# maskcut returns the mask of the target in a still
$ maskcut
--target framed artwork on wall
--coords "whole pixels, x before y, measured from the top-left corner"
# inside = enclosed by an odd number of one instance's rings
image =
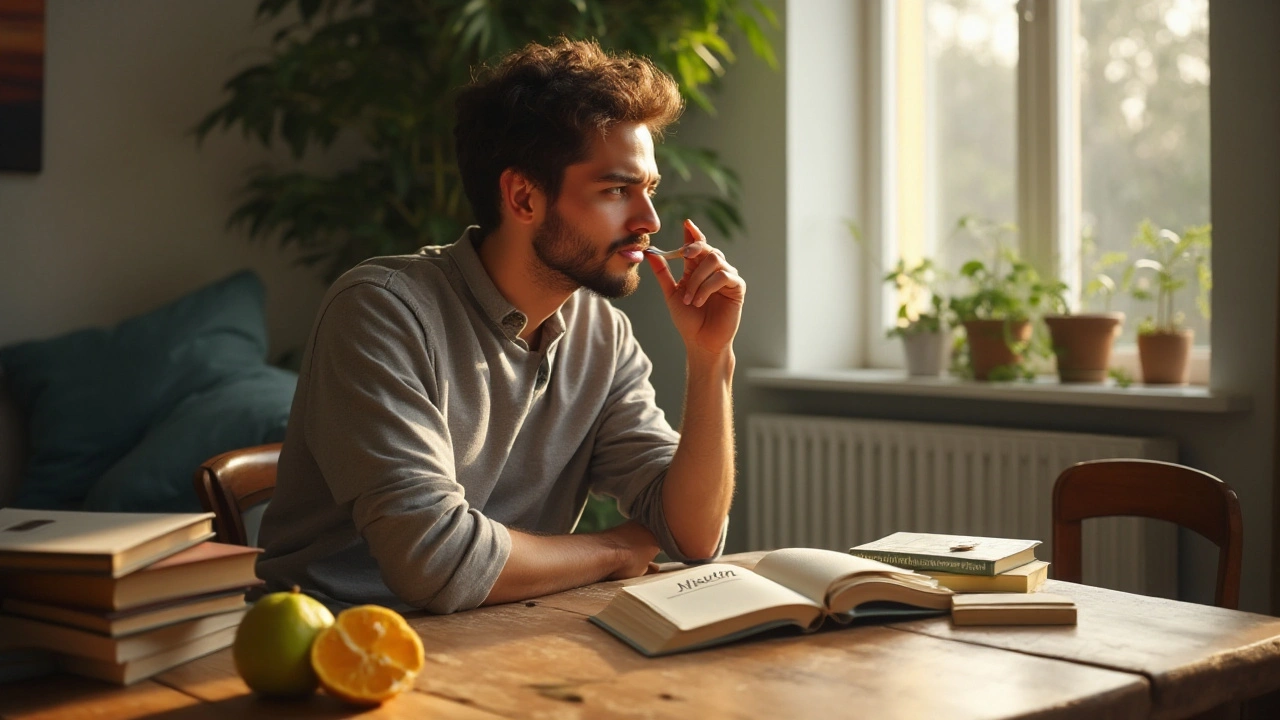
[[[0,0],[0,171],[40,172],[42,165],[45,29],[45,0]]]

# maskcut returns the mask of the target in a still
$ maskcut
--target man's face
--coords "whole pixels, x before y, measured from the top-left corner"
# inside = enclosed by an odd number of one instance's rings
[[[638,265],[644,260],[641,250],[649,244],[648,236],[658,231],[660,223],[652,204],[652,195],[659,181],[651,134],[646,126],[629,123],[614,125],[605,136],[597,136],[590,142],[588,159],[566,168],[560,195],[534,234],[533,248],[542,265],[539,273],[554,287],[570,290],[582,287],[605,297],[618,298],[633,293],[639,284]]]

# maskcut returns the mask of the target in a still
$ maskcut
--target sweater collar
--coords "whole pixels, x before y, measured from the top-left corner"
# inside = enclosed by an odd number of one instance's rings
[[[504,336],[527,348],[526,344],[519,337],[528,323],[528,317],[505,298],[485,269],[478,254],[478,246],[481,239],[478,225],[467,228],[457,242],[445,249],[457,267],[472,296],[483,313]],[[542,348],[548,348],[564,334],[565,326],[560,308],[545,321],[542,331]]]

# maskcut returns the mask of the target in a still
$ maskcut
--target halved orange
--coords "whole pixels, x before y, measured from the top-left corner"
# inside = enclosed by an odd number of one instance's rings
[[[424,652],[420,637],[397,612],[381,606],[365,605],[342,610],[333,625],[320,632],[311,648],[311,663],[325,691],[348,702],[364,705],[379,704],[412,687],[414,679],[424,665]]]

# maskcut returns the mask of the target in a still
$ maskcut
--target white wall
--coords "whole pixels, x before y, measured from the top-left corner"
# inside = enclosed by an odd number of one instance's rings
[[[787,367],[794,369],[831,369],[861,365],[865,351],[861,346],[865,313],[832,311],[836,308],[858,307],[865,293],[858,279],[866,276],[861,259],[865,254],[848,231],[846,223],[864,217],[858,205],[864,159],[860,152],[861,85],[856,81],[858,24],[858,6],[845,0],[808,0],[788,6],[783,29],[787,51],[785,67],[787,234]],[[850,82],[832,82],[833,78],[848,78]],[[812,72],[819,66],[828,72]]]
[[[265,47],[271,30],[254,26],[255,0],[113,0],[109,2],[50,0],[47,6],[44,170],[38,174],[0,173],[0,344],[50,336],[89,325],[112,324],[245,266],[257,270],[268,286],[268,323],[273,355],[302,344],[324,287],[311,271],[291,266],[290,256],[224,229],[245,169],[269,157],[237,136],[214,135],[198,148],[189,130],[220,101],[222,82],[256,58],[250,49]]]

